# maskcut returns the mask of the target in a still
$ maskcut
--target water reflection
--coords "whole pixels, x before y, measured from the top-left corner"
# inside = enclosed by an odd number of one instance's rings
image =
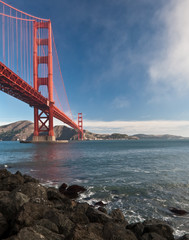
[[[74,158],[74,152],[71,148],[71,144],[67,143],[59,144],[48,143],[50,144],[35,144],[34,147],[32,163],[33,161],[33,168],[30,170],[32,175],[37,178],[42,182],[46,182],[53,185],[63,182],[70,182],[73,177],[72,174],[71,168],[69,164],[69,161]]]

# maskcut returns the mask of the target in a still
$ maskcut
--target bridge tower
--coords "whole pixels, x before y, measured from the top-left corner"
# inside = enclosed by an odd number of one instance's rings
[[[33,75],[34,89],[38,91],[39,90],[39,86],[44,85],[46,85],[48,89],[48,102],[47,100],[48,109],[43,110],[43,111],[39,109],[36,107],[34,107],[34,134],[33,141],[55,141],[55,139],[53,127],[53,110],[54,106],[53,95],[53,77],[52,54],[52,37],[51,22],[50,20],[48,21],[42,21],[40,22],[34,21],[33,28]],[[39,72],[38,68],[40,64],[46,64],[48,68],[48,76],[39,77]],[[44,28],[48,29],[48,37],[47,39],[43,38],[42,39],[38,38],[38,30]],[[48,55],[46,56],[40,56],[39,57],[38,52],[40,52],[38,48],[40,48],[43,46],[47,46],[48,48]],[[40,136],[40,133],[42,133],[45,132],[48,134],[47,136],[43,135]]]
[[[79,132],[78,133],[78,140],[83,140],[83,118],[82,113],[78,113],[78,125],[81,131]]]

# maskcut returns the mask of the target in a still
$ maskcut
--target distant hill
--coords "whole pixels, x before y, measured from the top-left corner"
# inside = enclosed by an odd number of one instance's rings
[[[27,140],[32,140],[33,135],[34,125],[32,122],[28,121],[19,121],[17,122],[2,126],[0,126],[0,140],[6,141]],[[84,130],[85,140],[128,140],[149,139],[184,139],[184,138],[180,136],[168,135],[153,135],[137,134],[132,136],[128,136],[127,134],[114,133],[112,134],[98,134],[94,133]],[[59,126],[55,126],[54,129],[55,135],[57,140],[77,140],[78,136],[77,131],[73,129],[66,126],[61,125]]]
[[[32,140],[34,128],[34,124],[32,122],[28,121],[19,121],[17,122],[2,126],[0,126],[0,139],[4,141],[8,141],[25,140]],[[55,135],[58,141],[59,140],[69,140],[74,137],[77,133],[75,130],[65,126],[55,126],[54,129]]]
[[[98,134],[90,132],[85,130],[84,132],[85,134],[85,139],[88,140],[133,140],[131,139],[136,140],[140,139],[136,136],[129,136],[126,134],[115,133],[111,134]]]
[[[28,121],[19,121],[17,122],[2,126],[0,126],[0,140],[5,141],[27,140],[32,140],[33,135],[34,125],[32,122]],[[129,136],[126,134],[121,134],[117,133],[111,134],[98,134],[94,133],[84,130],[85,139],[88,140],[100,140],[129,139],[138,139],[138,137],[134,136]],[[61,126],[55,126],[54,129],[55,136],[57,140],[77,140],[78,136],[77,131],[69,127],[60,125]]]
[[[4,141],[15,141],[18,139],[31,139],[33,135],[34,124],[32,122],[28,121],[19,121],[17,122],[2,126],[0,126],[0,139]]]
[[[135,134],[137,135],[132,135],[138,137],[140,139],[163,139],[167,140],[176,139],[185,139],[184,137],[180,136],[171,135],[167,134],[161,135],[153,135],[139,134]]]

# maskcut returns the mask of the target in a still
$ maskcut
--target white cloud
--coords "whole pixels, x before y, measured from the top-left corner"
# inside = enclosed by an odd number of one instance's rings
[[[189,26],[189,16],[188,12],[189,6],[189,0],[172,0],[168,2],[168,4],[158,15],[159,19],[160,29],[161,29],[156,37],[159,42],[157,47],[154,52],[155,56],[150,63],[149,72],[151,79],[153,85],[158,87],[158,92],[160,89],[167,92],[172,89],[177,93],[181,95],[185,94],[189,89]]]
[[[141,133],[142,134],[158,134],[156,135],[167,134],[178,135],[182,136],[189,137],[189,121],[167,121],[163,120],[145,121],[97,121],[85,120],[84,123],[84,129],[85,129],[92,132],[99,133],[124,133],[130,135]]]

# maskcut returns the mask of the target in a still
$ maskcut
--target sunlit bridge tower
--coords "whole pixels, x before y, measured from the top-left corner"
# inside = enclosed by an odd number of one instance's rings
[[[52,49],[51,26],[51,22],[50,20],[45,22],[43,21],[40,22],[34,21],[33,28],[33,75],[34,89],[38,91],[39,90],[39,86],[43,85],[47,86],[48,90],[48,100],[47,104],[48,108],[43,110],[40,110],[36,107],[34,107],[34,134],[33,141],[45,141],[43,140],[51,141],[55,141],[55,139],[53,127],[53,109],[54,105],[53,96],[53,77],[52,54]],[[39,77],[39,65],[42,64],[46,64],[48,68],[48,72],[47,76]],[[47,29],[48,31],[48,38],[38,38],[38,31],[41,29]],[[43,47],[43,45],[46,50],[45,46],[47,46],[48,50],[48,54],[46,55],[40,56],[37,54],[41,51],[39,51],[39,48]],[[41,132],[45,132],[49,135],[45,136],[43,135],[39,136]]]

